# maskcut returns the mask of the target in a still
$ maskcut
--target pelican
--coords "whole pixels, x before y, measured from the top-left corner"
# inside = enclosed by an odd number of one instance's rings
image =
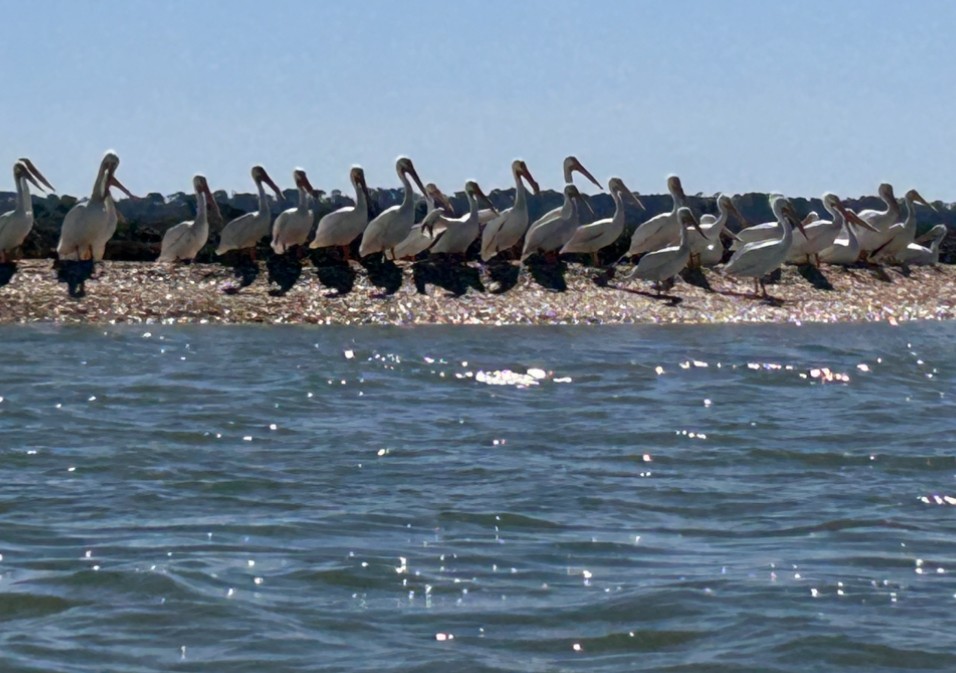
[[[724,268],[724,272],[730,275],[754,278],[755,294],[760,289],[764,298],[768,297],[763,280],[763,276],[775,270],[785,261],[791,246],[793,238],[791,221],[803,232],[803,225],[790,204],[785,198],[775,195],[772,202],[772,208],[780,223],[781,234],[779,238],[775,238],[747,243],[737,250]]]
[[[158,262],[170,262],[189,261],[193,260],[208,240],[209,229],[208,210],[215,211],[217,218],[221,218],[221,214],[204,175],[198,174],[193,177],[193,185],[196,196],[196,218],[192,221],[184,221],[168,229],[163,236]]]
[[[269,202],[263,186],[265,182],[275,193],[280,204],[284,198],[280,189],[273,181],[262,166],[256,165],[250,170],[258,192],[258,210],[247,213],[234,219],[224,226],[220,234],[220,240],[215,254],[220,256],[232,250],[240,250],[251,249],[251,259],[255,260],[255,247],[259,240],[270,233],[271,215]]]
[[[313,213],[309,206],[315,191],[310,182],[304,169],[298,168],[293,171],[294,182],[298,191],[298,203],[297,207],[285,210],[278,215],[273,225],[271,246],[275,253],[282,254],[294,246],[302,245],[307,241],[313,222]]]
[[[936,210],[915,189],[911,189],[903,197],[907,208],[907,216],[903,222],[894,224],[886,230],[886,241],[878,248],[869,254],[869,259],[874,262],[888,260],[898,261],[898,257],[910,244],[915,242],[916,220],[915,204],[919,203]]]
[[[487,223],[482,233],[481,258],[486,262],[502,251],[510,249],[518,243],[527,230],[530,222],[529,217],[525,179],[535,195],[540,194],[540,188],[523,160],[514,160],[511,167],[515,185],[515,199],[512,207],[502,211],[499,215]]]
[[[856,232],[860,225],[845,220],[840,233],[831,246],[819,252],[818,257],[820,262],[829,264],[846,266],[856,263],[859,259],[861,250]],[[803,221],[804,226],[819,219],[819,215],[812,211]],[[809,218],[814,215],[814,219]]]
[[[720,240],[722,233],[736,240],[736,235],[732,234],[726,227],[730,214],[735,215],[742,224],[746,227],[747,222],[736,207],[731,197],[724,194],[719,194],[716,200],[718,215],[705,214],[700,219],[700,224],[699,228],[703,235],[698,234],[697,229],[684,230],[684,235],[689,239],[691,250],[689,265],[695,267],[716,265],[722,259],[724,249]]]
[[[621,178],[611,177],[608,183],[608,190],[615,204],[615,210],[612,217],[600,220],[578,227],[571,238],[560,250],[560,254],[573,253],[590,253],[592,258],[592,264],[598,267],[598,251],[614,243],[624,231],[625,223],[625,215],[624,202],[625,197],[643,210],[643,204],[637,196],[627,188]]]
[[[811,256],[815,258],[817,267],[821,261],[819,253],[833,246],[847,222],[860,226],[863,230],[876,231],[874,227],[846,208],[839,197],[831,192],[826,192],[822,198],[823,206],[831,216],[832,220],[817,219],[808,224],[801,222],[802,226],[801,230],[793,235],[793,241],[788,256],[788,261],[795,263],[805,262],[809,265]]]
[[[448,221],[446,215],[454,216],[454,208],[447,196],[433,183],[429,182],[425,186],[425,200],[427,204],[426,214],[423,221],[413,226],[408,236],[391,251],[384,253],[388,259],[408,259],[413,258],[433,245],[441,233],[445,231]]]
[[[13,165],[13,173],[16,189],[15,209],[0,215],[0,263],[7,263],[9,254],[19,248],[32,229],[34,221],[32,202],[29,189],[29,182],[42,191],[45,187],[51,191],[55,190],[29,159],[21,158]]]
[[[61,226],[61,232],[57,247],[58,260],[68,261],[95,260],[97,251],[101,251],[115,229],[116,217],[109,192],[110,187],[116,187],[132,198],[132,194],[124,187],[114,175],[119,163],[119,158],[114,151],[108,151],[103,157],[90,198],[83,203],[76,204],[66,215]],[[102,259],[102,251],[98,256]]]
[[[878,210],[868,209],[857,213],[860,218],[876,228],[879,232],[860,231],[858,237],[859,243],[862,251],[869,252],[874,250],[887,241],[886,233],[892,225],[900,221],[901,217],[901,208],[894,195],[893,187],[888,183],[879,184],[878,192],[880,197],[886,205],[886,210]]]
[[[603,192],[603,188],[593,175],[585,168],[575,156],[572,155],[565,158],[563,165],[563,175],[565,184],[572,184],[573,180],[573,173],[577,172],[587,178]],[[551,210],[540,217],[536,222],[543,223],[556,219],[561,216],[563,210],[563,206]]]
[[[677,274],[687,265],[691,252],[691,243],[686,231],[686,227],[693,227],[697,234],[706,239],[706,236],[690,209],[686,207],[680,207],[677,212],[677,217],[679,228],[678,235],[679,243],[675,246],[670,246],[647,253],[642,256],[634,270],[623,279],[630,280],[636,277],[654,281],[657,294],[661,296],[661,283]]]
[[[445,229],[443,233],[437,236],[437,240],[429,249],[430,253],[441,254],[455,254],[464,255],[468,248],[479,237],[479,201],[483,202],[492,212],[497,212],[476,181],[468,180],[465,186],[465,193],[469,206],[469,213],[459,218],[442,218],[445,223]]]
[[[552,252],[561,248],[573,235],[580,223],[576,201],[584,201],[584,197],[574,185],[569,183],[564,187],[564,203],[557,218],[550,218],[546,215],[531,225],[525,237],[525,241],[521,256],[522,263],[529,255],[539,252]]]
[[[688,206],[687,201],[679,176],[672,175],[667,178],[668,190],[673,200],[672,212],[660,214],[649,219],[637,227],[631,238],[631,242],[626,256],[636,255],[676,244],[681,233],[681,229],[677,216],[679,208]]]
[[[788,199],[779,193],[772,193],[769,198],[771,209],[776,219],[772,221],[746,227],[737,232],[737,241],[730,248],[735,250],[749,243],[773,239],[781,235],[784,218],[792,221],[792,217],[782,215],[782,209],[785,204],[788,208],[790,213],[795,213]]]
[[[948,231],[946,224],[937,224],[921,237],[919,241],[932,241],[929,247],[922,246],[915,242],[909,244],[898,256],[900,263],[910,265],[936,265],[939,261],[939,248]]]
[[[358,255],[363,257],[380,252],[390,251],[394,258],[394,248],[408,236],[414,223],[414,205],[411,185],[407,176],[411,175],[422,194],[426,196],[426,191],[410,159],[406,157],[400,157],[396,162],[396,171],[404,189],[404,195],[401,204],[388,208],[369,223],[363,234]]]
[[[359,166],[353,166],[350,171],[350,179],[356,194],[354,206],[346,206],[324,216],[320,220],[313,240],[310,244],[310,248],[314,249],[334,246],[343,247],[345,259],[348,259],[348,249],[352,242],[363,233],[369,222],[368,208],[369,198],[368,189],[363,169]]]

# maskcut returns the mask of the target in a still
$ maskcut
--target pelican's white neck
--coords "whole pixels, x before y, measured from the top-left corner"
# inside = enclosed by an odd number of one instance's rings
[[[259,209],[259,213],[270,213],[271,211],[270,207],[263,183],[262,179],[257,179],[256,184],[258,193]]]
[[[298,204],[298,208],[299,212],[303,212],[307,211],[309,207],[309,203],[310,195],[307,189],[304,185],[299,185],[298,188],[299,195]]]
[[[15,211],[19,214],[24,214],[32,211],[32,204],[28,181],[24,176],[17,179],[17,193]]]
[[[355,210],[361,212],[367,212],[368,210],[367,201],[365,191],[360,185],[357,180],[352,180],[356,194],[355,203]]]
[[[207,207],[205,195],[201,190],[196,189],[197,209],[196,217],[194,222],[197,223],[205,222],[207,218]]]

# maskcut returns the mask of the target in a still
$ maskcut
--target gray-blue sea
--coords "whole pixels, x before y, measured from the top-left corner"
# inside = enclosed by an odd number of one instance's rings
[[[21,672],[590,671],[954,671],[956,661],[956,323],[805,326],[416,328],[0,326],[0,672]]]

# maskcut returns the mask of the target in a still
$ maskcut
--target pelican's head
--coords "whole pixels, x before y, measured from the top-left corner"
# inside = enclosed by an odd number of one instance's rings
[[[115,172],[120,162],[118,155],[113,150],[108,150],[105,154],[101,162],[101,171],[105,171],[104,198],[109,197],[109,189],[114,186],[121,191],[129,198],[135,198],[133,194],[115,177]]]
[[[680,178],[676,175],[671,174],[667,179],[667,187],[670,194],[675,198],[680,199],[684,199],[686,198]]]
[[[593,211],[586,197],[579,191],[577,187],[569,183],[564,188],[565,201],[568,202],[576,200],[585,206],[593,216]]]
[[[689,207],[680,207],[677,212],[677,217],[681,226],[685,228],[692,227],[704,238],[709,240],[701,228],[697,219]]]
[[[740,222],[743,228],[749,226],[749,222],[744,217],[737,208],[733,200],[729,195],[723,194],[718,194],[717,201],[718,208],[735,216]]]
[[[434,203],[442,205],[442,207],[449,215],[454,216],[455,214],[454,208],[447,196],[433,183],[429,182],[425,187],[425,193],[426,197],[431,199]]]
[[[472,180],[468,180],[466,183],[465,188],[466,193],[468,194],[480,204],[482,203],[497,215],[498,211],[484,193],[476,181]]]
[[[317,193],[311,184],[304,169],[300,168],[296,168],[293,172],[294,182],[297,189],[304,190],[308,193],[316,197]]]
[[[29,173],[43,184],[47,190],[53,193],[55,189],[36,167],[29,158],[21,157],[17,163],[23,164]],[[37,185],[40,190],[44,188]]]
[[[907,201],[911,203],[916,202],[929,207],[935,211],[936,209],[920,195],[916,189],[911,189],[907,191],[904,197]]]
[[[251,170],[251,174],[253,179],[257,185],[264,183],[268,185],[275,193],[278,200],[282,201],[285,198],[280,189],[261,165],[255,165]]]
[[[396,164],[396,170],[400,178],[406,176],[410,176],[415,182],[423,196],[427,196],[425,188],[410,158],[403,156],[397,159]]]
[[[519,159],[512,162],[512,172],[515,180],[523,178],[528,184],[536,195],[540,193],[540,189],[538,184],[530,172],[525,162],[525,161]]]
[[[118,166],[120,162],[118,155],[112,150],[107,150],[104,155],[103,159],[101,161],[101,166],[109,170],[115,170]]]
[[[603,191],[603,187],[596,179],[581,163],[575,156],[572,155],[565,158],[563,167],[565,182],[569,184],[572,180],[572,173],[577,172],[584,176],[600,189]]]
[[[894,202],[895,198],[893,186],[889,183],[884,182],[880,184],[878,188],[878,192],[881,198],[886,201],[890,202]]]
[[[34,185],[38,189],[42,190],[43,188],[37,181],[27,166],[21,161],[19,161],[14,164],[13,171],[14,180],[19,189],[21,179],[22,180],[26,180]]]
[[[361,189],[364,194],[367,201],[371,200],[368,189],[363,168],[357,165],[350,168],[350,180],[355,188],[357,190]]]
[[[643,204],[640,200],[637,195],[628,189],[622,179],[618,177],[611,177],[608,182],[608,190],[612,195],[616,193],[628,198],[634,204],[643,209],[645,209]]]

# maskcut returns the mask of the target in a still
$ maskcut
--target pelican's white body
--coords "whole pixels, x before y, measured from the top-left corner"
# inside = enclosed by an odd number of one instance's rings
[[[946,224],[938,224],[933,227],[921,240],[931,237],[933,239],[929,247],[920,245],[914,242],[909,244],[899,255],[899,261],[904,264],[913,265],[934,265],[939,263],[939,248],[948,231]]]
[[[258,210],[245,214],[234,219],[225,225],[220,235],[220,241],[214,254],[221,255],[232,250],[242,250],[255,247],[262,238],[270,234],[272,220],[268,199],[261,181],[257,181],[258,199]]]
[[[445,230],[440,236],[436,234],[437,240],[429,249],[430,253],[445,254],[464,254],[472,243],[478,238],[480,231],[479,211],[477,199],[467,188],[465,193],[469,206],[469,212],[464,216],[457,218],[443,218],[445,225]]]
[[[287,209],[278,215],[273,225],[271,247],[278,255],[285,252],[292,246],[305,244],[307,240],[313,224],[313,212],[309,207],[311,197],[304,185],[298,185],[299,197],[298,204],[295,208]]]
[[[738,276],[760,278],[778,268],[785,261],[790,250],[793,238],[791,225],[781,209],[785,203],[784,199],[778,197],[773,204],[773,209],[779,223],[780,238],[756,241],[747,243],[737,250],[724,268],[725,273]]]
[[[27,178],[19,178],[16,185],[17,193],[14,210],[7,212],[0,216],[0,255],[14,250],[21,245],[32,229],[34,222],[34,215],[32,209],[32,201],[29,190]]]
[[[632,235],[627,255],[635,255],[661,249],[665,247],[679,244],[682,228],[678,219],[677,212],[682,207],[686,207],[686,198],[669,184],[669,191],[673,200],[672,211],[654,216],[638,226]]]
[[[161,246],[161,252],[157,262],[171,262],[193,260],[208,240],[209,228],[206,199],[204,193],[196,189],[197,207],[196,218],[192,221],[184,221],[172,227],[165,232]]]
[[[622,194],[617,190],[609,188],[610,193],[615,204],[615,211],[611,218],[606,218],[592,223],[579,226],[568,241],[560,250],[560,254],[573,253],[595,253],[612,244],[620,237],[624,230],[626,220]]]
[[[687,265],[691,252],[691,245],[684,226],[679,223],[678,238],[678,245],[666,247],[646,253],[640,259],[636,267],[625,279],[638,278],[654,281],[659,283],[678,274]]]
[[[348,246],[358,237],[362,235],[369,223],[368,210],[368,203],[365,192],[356,182],[352,180],[356,192],[355,206],[346,206],[324,216],[320,220],[313,240],[310,245],[312,249],[335,246]]]
[[[515,200],[512,207],[502,211],[496,217],[491,210],[480,211],[479,216],[486,211],[493,216],[486,224],[482,234],[481,257],[483,261],[488,261],[500,252],[510,249],[518,243],[528,230],[530,221],[527,200],[527,192],[520,174],[514,173],[515,185]]]
[[[580,224],[578,213],[578,207],[574,202],[574,198],[565,193],[565,200],[557,218],[550,218],[546,215],[531,225],[525,237],[525,242],[521,256],[522,261],[532,254],[539,252],[549,252],[557,250],[569,241]]]

